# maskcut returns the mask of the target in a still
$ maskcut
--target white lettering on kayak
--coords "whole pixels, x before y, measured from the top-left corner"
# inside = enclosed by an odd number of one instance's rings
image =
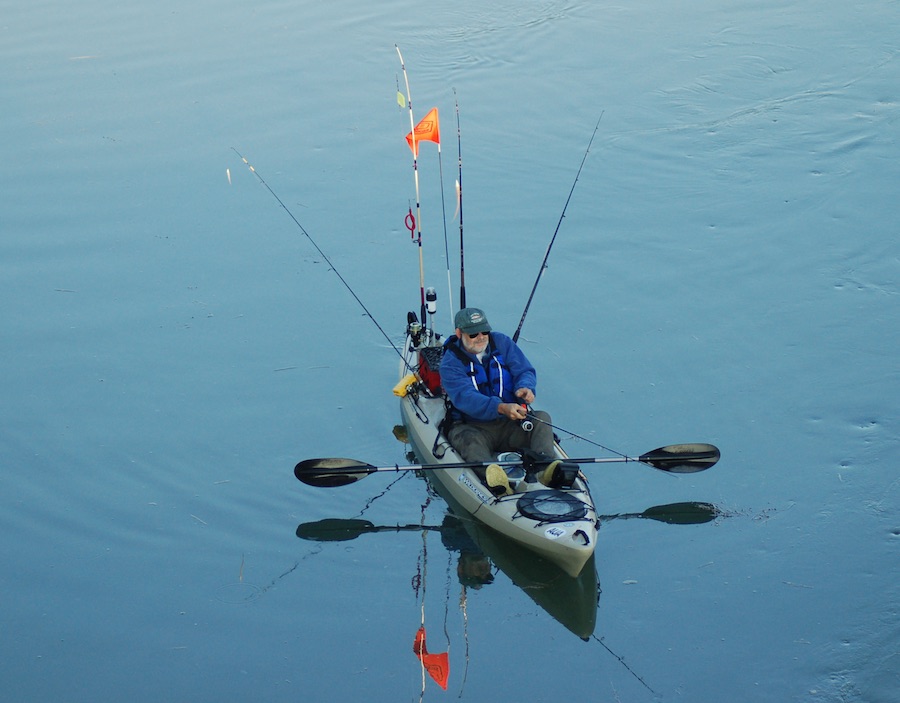
[[[483,504],[488,504],[492,501],[485,493],[481,491],[477,485],[463,472],[459,476],[458,481],[467,486]]]
[[[544,533],[546,537],[550,538],[555,540],[566,535],[567,531],[558,525],[554,525],[546,529]]]

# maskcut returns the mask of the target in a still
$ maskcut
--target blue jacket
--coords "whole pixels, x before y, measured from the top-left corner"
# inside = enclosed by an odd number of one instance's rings
[[[516,402],[515,391],[521,388],[536,389],[536,371],[519,347],[507,335],[492,331],[483,364],[464,350],[458,338],[454,335],[447,339],[440,369],[441,383],[454,408],[468,421],[486,422],[499,418],[498,407],[502,402]],[[488,386],[479,390],[473,382],[472,363],[479,375],[488,379]],[[498,358],[505,375],[503,386],[503,397],[496,395],[499,381]],[[482,367],[483,374],[477,370],[478,365]],[[459,354],[468,361],[463,361]]]

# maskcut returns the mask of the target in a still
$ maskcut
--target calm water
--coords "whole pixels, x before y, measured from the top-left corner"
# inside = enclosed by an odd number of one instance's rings
[[[900,686],[900,535],[897,190],[900,3],[886,1],[613,5],[587,2],[413,3],[37,2],[3,4],[0,50],[4,168],[0,177],[0,283],[3,293],[0,525],[4,534],[1,700],[420,700],[424,678],[411,644],[424,620],[429,652],[450,652],[448,689],[426,681],[426,700],[898,701]],[[448,219],[456,164],[454,88],[461,107],[468,301],[487,308],[495,327],[514,329],[596,120],[602,122],[522,334],[540,374],[539,400],[565,429],[630,454],[681,441],[714,442],[724,459],[710,471],[676,479],[639,465],[591,469],[601,512],[614,516],[677,501],[711,501],[724,516],[699,526],[620,518],[605,523],[596,559],[599,588],[593,636],[583,641],[536,603],[535,590],[492,566],[493,581],[478,588],[470,576],[486,566],[460,529],[446,530],[447,506],[415,475],[383,475],[331,492],[300,485],[290,471],[300,457],[348,456],[376,463],[405,462],[406,447],[394,438],[396,355],[311,244],[232,150],[243,153],[305,227],[393,339],[418,301],[417,253],[402,223],[414,193],[395,42],[404,50],[416,113],[441,108]],[[441,296],[440,325],[449,319],[436,150],[428,144],[420,160],[427,274]],[[362,518],[375,527],[425,525],[435,530],[371,529],[346,542],[297,539],[297,526],[327,518]],[[572,437],[563,444],[579,456],[601,450]]]

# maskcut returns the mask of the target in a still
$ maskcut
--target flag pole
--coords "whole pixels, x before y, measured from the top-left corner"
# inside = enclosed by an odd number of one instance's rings
[[[404,77],[406,90],[406,99],[408,104],[411,129],[411,146],[413,154],[413,166],[416,203],[416,212],[414,225],[419,254],[420,292],[421,315],[420,321],[423,325],[427,324],[426,313],[423,252],[422,247],[422,235],[421,228],[419,180],[417,166],[417,158],[418,144],[415,132],[415,125],[408,76],[399,46],[395,44]],[[414,231],[411,226],[410,231]]]

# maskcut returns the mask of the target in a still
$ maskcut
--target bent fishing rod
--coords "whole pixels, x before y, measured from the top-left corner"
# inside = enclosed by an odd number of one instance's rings
[[[295,224],[306,237],[360,306],[366,315],[381,333],[401,359],[405,361],[404,355],[385,331],[333,263],[291,211],[260,174],[236,148],[231,148],[259,181],[270,193]]]
[[[601,112],[586,149],[558,221],[555,230],[549,243],[543,259],[537,276],[527,301],[517,328],[512,338],[513,342],[517,342],[523,326],[526,317],[538,286],[544,272],[547,267],[547,263],[553,246],[558,234],[567,209],[586,160],[599,127],[600,121],[602,120],[603,112]]]

